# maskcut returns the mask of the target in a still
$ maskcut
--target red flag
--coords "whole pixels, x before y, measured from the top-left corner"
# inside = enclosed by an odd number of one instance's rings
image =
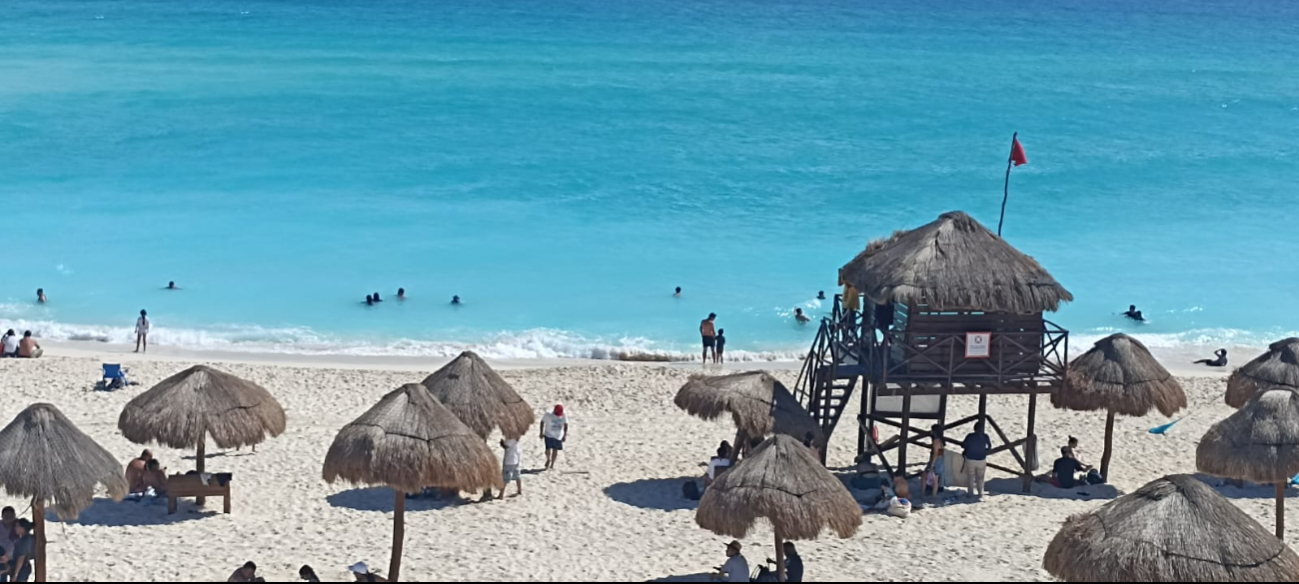
[[[1018,166],[1029,163],[1028,162],[1023,146],[1016,137],[1013,138],[1012,147],[1010,155],[1010,160],[1013,162],[1014,166]]]

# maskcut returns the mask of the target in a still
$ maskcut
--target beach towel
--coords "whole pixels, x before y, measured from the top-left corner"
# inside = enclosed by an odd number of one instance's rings
[[[950,451],[944,451],[943,458],[941,484],[945,486],[955,486],[959,485],[964,486],[964,457],[958,453]]]

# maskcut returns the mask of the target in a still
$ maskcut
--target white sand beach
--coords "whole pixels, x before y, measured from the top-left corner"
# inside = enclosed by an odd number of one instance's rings
[[[699,365],[492,363],[538,412],[558,402],[572,412],[571,438],[555,472],[524,474],[524,497],[497,502],[451,506],[421,500],[408,503],[403,577],[408,580],[499,581],[513,580],[628,581],[697,579],[724,561],[724,540],[694,525],[694,502],[681,498],[683,478],[699,479],[703,460],[733,431],[728,422],[704,423],[675,408],[674,392]],[[232,362],[223,357],[219,368],[261,384],[279,399],[288,413],[288,431],[251,452],[222,452],[209,445],[208,471],[234,473],[233,515],[221,515],[219,501],[200,510],[188,499],[169,517],[164,506],[99,499],[75,521],[49,523],[49,577],[57,581],[221,581],[245,561],[254,560],[268,581],[295,581],[298,567],[309,563],[325,581],[351,581],[345,566],[360,560],[386,572],[392,535],[392,492],[321,481],[321,464],[336,432],[398,385],[419,381],[441,362],[403,363],[323,362],[290,366],[263,358]],[[921,510],[905,521],[872,513],[854,538],[798,542],[810,581],[1048,581],[1040,567],[1045,548],[1063,520],[1165,474],[1194,471],[1194,446],[1209,426],[1232,411],[1221,402],[1226,381],[1220,376],[1182,379],[1191,405],[1188,416],[1163,437],[1146,432],[1164,418],[1118,419],[1112,486],[1061,490],[1037,484],[1031,495],[1021,495],[1019,480],[990,472],[992,496],[980,504],[954,504]],[[1,419],[6,423],[31,403],[52,402],[78,426],[125,463],[144,448],[121,437],[115,425],[123,404],[160,380],[200,360],[177,355],[142,358],[66,346],[39,360],[0,359]],[[1046,401],[1037,418],[1044,464],[1070,434],[1082,439],[1081,458],[1099,462],[1105,416],[1056,410]],[[1266,526],[1272,526],[1272,488],[1227,489],[1234,502]],[[113,393],[92,392],[103,361],[122,359],[139,385]],[[1023,430],[1027,398],[991,398],[990,411],[1009,433]],[[842,424],[830,447],[830,466],[847,467],[854,457],[856,434]],[[752,567],[771,555],[772,534],[760,529],[743,540]],[[152,446],[155,455],[173,472],[193,469],[193,453]],[[523,443],[523,469],[542,466],[542,442],[531,435]],[[975,398],[955,398],[953,416],[966,416],[977,406]],[[6,497],[2,502],[29,516],[29,502]],[[796,373],[783,363],[777,375],[791,384]]]

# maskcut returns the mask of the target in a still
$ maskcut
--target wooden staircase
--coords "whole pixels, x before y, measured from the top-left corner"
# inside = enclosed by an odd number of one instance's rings
[[[868,368],[861,358],[858,339],[861,332],[860,314],[842,309],[841,297],[836,296],[832,316],[822,320],[819,330],[799,375],[795,390],[795,394],[801,404],[816,420],[828,442],[840,421],[857,386]]]

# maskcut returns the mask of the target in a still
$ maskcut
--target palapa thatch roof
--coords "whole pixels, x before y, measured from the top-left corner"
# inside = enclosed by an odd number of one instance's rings
[[[793,540],[815,539],[827,528],[842,538],[851,537],[862,523],[862,510],[843,484],[821,464],[810,450],[793,437],[778,435],[769,439],[737,465],[719,476],[706,491],[697,509],[696,522],[702,527],[720,535],[738,538],[746,537],[758,519],[767,519],[782,538]]]
[[[1226,402],[1231,407],[1240,408],[1261,390],[1279,386],[1299,389],[1299,338],[1293,337],[1271,343],[1269,350],[1232,373],[1227,383]]]
[[[1075,582],[1271,582],[1299,580],[1299,556],[1240,509],[1211,488],[1188,475],[1174,475],[1158,479],[1091,512],[1070,517],[1050,543],[1044,558],[1044,569],[1061,580]]]
[[[840,277],[876,303],[895,301],[910,305],[926,305],[933,310],[965,310],[1020,314],[1029,314],[1057,310],[1060,303],[1072,300],[1072,295],[1032,258],[1020,252],[962,211],[944,213],[936,221],[910,231],[895,233],[890,240],[873,242],[865,251],[843,267]]]
[[[1299,390],[1287,388],[1273,388],[1257,395],[1234,414],[1212,426],[1197,446],[1197,467],[1200,471],[1217,476],[1263,483],[1287,482],[1299,472]]]
[[[755,371],[719,376],[693,375],[677,394],[674,404],[693,415],[711,421],[729,412],[738,430],[751,437],[760,437],[776,434],[786,434],[802,440],[811,431],[820,440],[822,433],[814,418],[804,409],[784,385],[767,372]]]
[[[1055,407],[1083,411],[1106,410],[1129,416],[1143,416],[1155,409],[1167,417],[1188,406],[1187,398],[1180,384],[1151,354],[1141,342],[1120,332],[1100,340],[1086,353],[1070,363],[1066,387],[1052,394],[1051,401]]]
[[[449,409],[465,424],[485,439],[495,429],[499,428],[507,439],[517,439],[527,433],[536,420],[531,406],[519,396],[511,386],[480,357],[472,351],[465,351],[454,360],[425,379],[423,383],[437,400]]]
[[[61,519],[74,518],[91,503],[98,486],[103,485],[111,498],[119,501],[126,495],[128,486],[124,478],[123,467],[110,453],[81,431],[53,405],[38,403],[27,408],[0,432],[0,487],[13,496],[28,499],[35,498],[52,504]]]
[[[142,444],[154,442],[175,448],[194,448],[209,435],[220,448],[235,448],[259,444],[269,437],[279,436],[286,428],[286,417],[283,408],[267,390],[254,383],[204,365],[197,365],[168,378],[128,402],[119,416],[118,428],[129,441]]]
[[[383,397],[379,403],[340,431],[329,450],[323,468],[323,477],[328,483],[340,479],[356,484],[387,485],[404,492],[417,492],[426,487],[449,488],[471,491],[501,485],[501,473],[495,457],[482,438],[467,427],[449,410],[432,397],[422,384],[407,384]]]

